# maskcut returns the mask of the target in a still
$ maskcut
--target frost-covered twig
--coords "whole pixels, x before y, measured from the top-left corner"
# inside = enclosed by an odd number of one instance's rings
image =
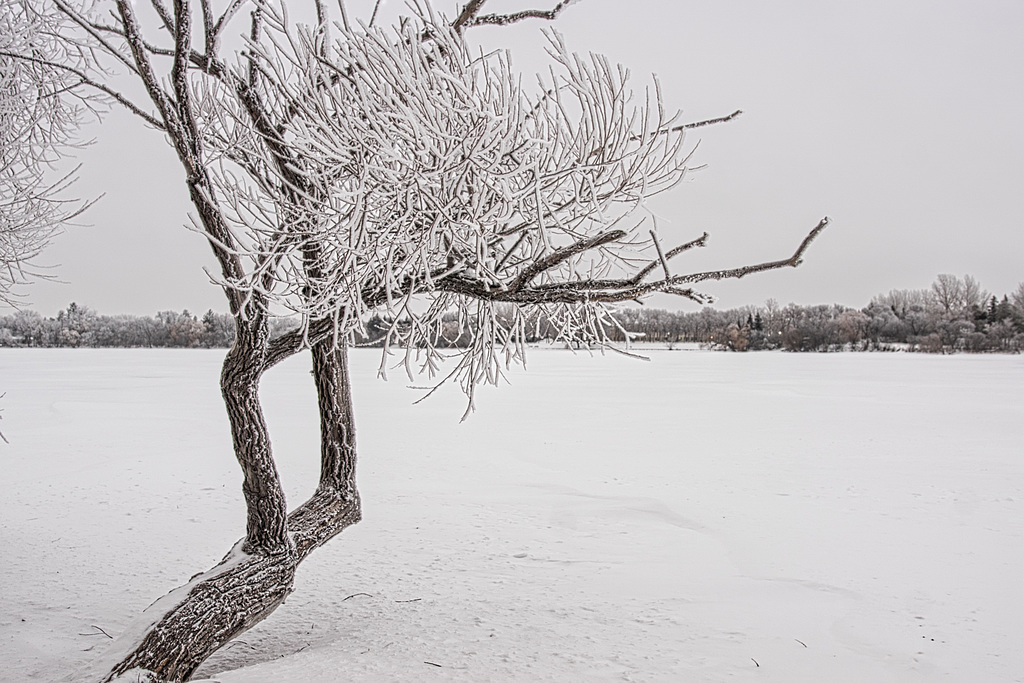
[[[98,85],[88,77],[94,61],[88,47],[59,39],[58,34],[64,26],[64,19],[59,16],[42,13],[28,0],[8,0],[0,4],[0,302],[13,305],[19,297],[13,288],[33,277],[44,277],[32,265],[51,237],[88,207],[89,203],[68,198],[68,191],[73,182],[75,171],[54,176],[54,164],[64,155],[81,144],[75,140],[80,124],[100,103],[94,95],[83,94],[79,89],[83,84]],[[117,96],[111,88],[100,88],[106,94]]]
[[[283,17],[267,7],[261,41],[253,41],[249,63],[259,72],[259,109],[267,118],[264,132],[250,124],[255,113],[246,99],[232,99],[244,73],[192,85],[209,158],[219,161],[209,167],[220,210],[242,250],[243,275],[221,280],[223,285],[298,315],[302,326],[271,344],[267,366],[302,347],[328,337],[352,341],[372,313],[392,321],[383,339],[386,356],[394,346],[406,348],[404,365],[411,368],[410,353],[424,354],[417,365],[429,372],[436,371],[445,315],[457,320],[467,340],[451,375],[470,394],[475,383],[498,381],[501,363],[492,350],[508,345],[543,308],[555,331],[575,344],[606,344],[605,306],[662,291],[703,303],[710,299],[687,285],[784,265],[776,262],[735,270],[672,276],[667,261],[706,242],[707,235],[665,251],[652,233],[643,233],[645,199],[675,186],[687,173],[693,149],[682,137],[687,128],[710,123],[676,125],[661,103],[659,88],[634,102],[627,71],[598,56],[572,55],[558,34],[549,33],[550,68],[535,90],[523,88],[504,53],[472,54],[457,30],[424,13],[394,29],[341,28],[329,50],[315,33],[292,30]],[[470,3],[462,10],[473,18],[483,3]],[[517,305],[497,317],[494,305]],[[665,277],[648,279],[660,263]]]

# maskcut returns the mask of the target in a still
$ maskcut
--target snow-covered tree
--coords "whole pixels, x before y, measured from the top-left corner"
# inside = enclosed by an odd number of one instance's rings
[[[954,317],[975,307],[980,307],[990,295],[984,290],[979,281],[970,275],[966,275],[962,278],[949,274],[940,274],[932,284],[929,291],[931,303],[948,317]]]
[[[108,14],[88,13],[64,0],[52,0],[60,16],[72,23],[59,34],[70,46],[88,45],[123,76],[83,73],[76,88],[103,92],[166,136],[185,170],[195,229],[207,237],[220,269],[213,275],[224,290],[235,322],[235,341],[224,362],[221,383],[248,512],[246,535],[224,561],[156,603],[146,612],[149,624],[135,641],[119,644],[108,677],[139,668],[157,680],[184,680],[217,648],[270,614],[291,590],[297,566],[308,554],[360,518],[353,412],[346,351],[370,314],[383,322],[384,360],[397,348],[428,371],[460,383],[471,399],[475,385],[497,381],[506,362],[522,358],[528,325],[543,318],[562,339],[584,345],[605,345],[616,324],[608,306],[663,291],[703,303],[697,284],[799,264],[806,248],[828,223],[824,218],[787,259],[725,270],[685,273],[673,267],[675,256],[705,244],[707,235],[671,247],[648,220],[646,199],[675,186],[690,169],[686,130],[713,122],[684,123],[664,108],[656,82],[635,94],[626,70],[597,55],[573,55],[557,33],[548,33],[550,68],[533,82],[514,72],[507,53],[473,50],[465,35],[473,27],[555,18],[571,3],[563,0],[551,9],[483,15],[485,0],[470,0],[446,18],[427,3],[416,3],[392,26],[377,26],[379,2],[367,24],[355,20],[340,1],[334,22],[322,0],[290,9],[277,0],[148,0],[110,0]],[[309,499],[288,513],[257,391],[263,372],[306,347],[311,350],[321,427],[321,482]],[[468,343],[448,363],[436,343],[453,320]],[[133,77],[149,97],[146,105],[118,89],[124,76]],[[276,337],[269,332],[277,314],[294,315],[294,328]],[[75,73],[75,65],[51,57],[39,63],[58,72]],[[309,14],[298,21],[288,9]]]
[[[1024,282],[1020,282],[1017,286],[1015,290],[1011,293],[1010,298],[1012,305],[1016,310],[1019,316],[1024,317]]]
[[[55,175],[53,164],[73,145],[82,118],[96,102],[98,93],[78,90],[81,81],[78,75],[92,67],[91,53],[80,46],[60,39],[58,35],[66,19],[27,0],[4,0],[0,5],[0,303],[13,305],[17,297],[14,288],[39,272],[33,270],[33,261],[61,225],[85,209],[84,205],[65,196],[74,175]]]

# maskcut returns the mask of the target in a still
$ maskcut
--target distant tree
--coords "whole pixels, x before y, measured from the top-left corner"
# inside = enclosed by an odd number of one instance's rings
[[[162,346],[185,348],[201,347],[206,330],[202,323],[186,309],[179,313],[171,311],[157,312],[156,317],[161,324],[163,339]]]
[[[961,315],[975,307],[981,307],[989,296],[976,279],[969,275],[965,275],[962,279],[954,275],[946,274],[939,274],[930,289],[930,297],[933,305],[942,310],[947,317],[953,317]]]
[[[964,304],[966,308],[980,307],[984,306],[985,302],[990,295],[975,278],[968,274],[963,277],[962,284]]]
[[[864,337],[869,320],[867,315],[861,311],[851,310],[841,312],[836,320],[836,331],[839,343],[844,344],[853,345],[861,341]]]
[[[1020,282],[1010,296],[1011,303],[1018,314],[1024,317],[1024,282]]]
[[[13,337],[17,339],[20,344],[28,346],[36,346],[42,344],[43,336],[43,317],[38,313],[34,311],[23,310],[17,312],[12,316],[10,316],[10,328]]]
[[[869,305],[876,306],[882,306],[890,308],[899,318],[903,319],[912,311],[923,311],[929,302],[929,290],[892,290],[888,293],[874,297]]]
[[[234,335],[234,318],[227,314],[218,314],[209,309],[204,315],[201,321],[202,325],[202,345],[207,348],[222,347],[226,348],[231,345]]]
[[[90,341],[89,334],[96,318],[96,313],[87,307],[72,302],[66,309],[60,312],[57,317],[58,329],[58,341],[56,345],[69,347],[88,346]]]
[[[884,343],[906,343],[908,334],[907,326],[897,315],[892,307],[881,305],[873,301],[863,310],[868,319],[864,332],[865,338],[871,348],[881,348]]]
[[[747,350],[749,346],[749,328],[745,328],[741,327],[735,323],[731,323],[725,330],[723,335],[722,342],[723,346],[733,351],[743,352]]]
[[[146,106],[113,89],[126,81],[93,72],[72,87],[104,91],[166,137],[183,167],[198,231],[205,235],[219,266],[216,276],[235,320],[235,337],[222,368],[221,383],[247,508],[247,534],[228,560],[150,608],[151,625],[112,668],[109,678],[139,667],[158,680],[185,680],[210,653],[271,613],[292,589],[296,568],[305,557],[362,516],[355,480],[355,440],[347,355],[366,318],[378,314],[385,354],[399,346],[437,371],[444,356],[437,343],[453,312],[471,334],[447,375],[471,397],[479,382],[497,382],[507,361],[522,358],[527,324],[543,320],[557,338],[573,345],[606,345],[617,326],[607,307],[660,291],[705,303],[697,284],[796,265],[828,220],[818,223],[788,259],[731,269],[678,274],[673,258],[705,243],[706,235],[671,248],[656,231],[640,228],[646,199],[682,181],[693,149],[684,145],[684,131],[710,122],[682,123],[662,106],[658,86],[634,101],[625,70],[600,57],[572,55],[557,34],[550,34],[550,67],[535,89],[514,73],[506,52],[477,53],[465,41],[468,28],[555,17],[570,3],[563,0],[547,11],[482,14],[486,0],[469,0],[452,20],[435,13],[430,3],[413,3],[411,13],[387,29],[350,21],[342,1],[337,24],[319,0],[309,8],[312,25],[303,25],[274,0],[236,0],[214,9],[212,0],[149,1],[159,21],[145,21],[132,0],[111,0],[109,13],[91,15],[61,0],[52,1],[72,26],[54,33],[65,45],[87,45],[124,69],[150,100]],[[257,391],[263,372],[306,347],[311,350],[321,429],[321,478],[311,498],[288,513]],[[271,334],[276,310],[295,315],[290,331]],[[46,65],[68,74],[75,66],[55,56]]]
[[[948,316],[954,315],[960,312],[966,304],[964,284],[957,276],[949,274],[940,274],[932,284],[930,290],[932,302]]]
[[[1018,352],[1021,350],[1019,344],[1014,340],[1021,335],[1019,331],[1010,319],[1001,319],[990,324],[987,328],[985,333],[986,337],[984,345],[984,350],[992,351],[1013,352]]]
[[[995,307],[993,319],[996,322],[1008,321],[1016,325],[1018,321],[1024,322],[1024,315],[1017,317],[1015,308],[1009,300],[1008,296],[1004,295],[1002,299]],[[1024,331],[1023,327],[1020,331]]]

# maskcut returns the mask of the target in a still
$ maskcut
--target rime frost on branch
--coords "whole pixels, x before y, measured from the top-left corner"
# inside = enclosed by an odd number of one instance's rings
[[[790,259],[728,270],[678,274],[671,259],[705,243],[706,236],[669,248],[647,224],[646,199],[677,185],[687,172],[692,148],[684,146],[685,129],[735,117],[682,125],[663,108],[657,80],[636,97],[630,87],[628,71],[600,56],[570,54],[558,33],[548,32],[548,69],[534,79],[514,73],[506,52],[472,52],[462,35],[471,26],[557,16],[567,1],[539,14],[479,15],[483,0],[470,0],[454,22],[434,13],[429,4],[413,3],[413,14],[387,29],[349,22],[342,7],[342,25],[332,25],[321,2],[315,27],[293,22],[279,0],[252,0],[249,28],[231,62],[219,54],[225,31],[245,2],[232,2],[218,19],[209,3],[150,3],[175,43],[172,50],[148,39],[130,0],[115,0],[114,24],[99,23],[61,0],[52,0],[81,33],[81,42],[126,65],[145,85],[153,107],[148,111],[121,92],[60,60],[60,75],[81,80],[70,89],[107,96],[168,135],[187,174],[197,229],[211,243],[221,270],[213,277],[225,288],[234,315],[256,350],[266,344],[268,315],[297,313],[302,325],[260,351],[264,367],[326,338],[352,345],[370,314],[387,322],[383,335],[385,360],[393,346],[405,347],[407,368],[414,352],[428,374],[440,367],[439,345],[452,321],[467,339],[452,375],[471,394],[476,383],[497,382],[506,363],[521,359],[528,329],[543,322],[562,339],[580,345],[604,345],[616,324],[607,307],[660,291],[703,302],[709,299],[692,288],[697,283],[798,264],[805,248],[826,225],[822,220]]]
[[[550,69],[528,87],[511,69],[507,53],[472,54],[459,32],[431,16],[420,16],[396,28],[345,30],[329,45],[321,33],[291,29],[282,17],[267,11],[266,30],[275,40],[251,44],[263,106],[280,122],[271,140],[250,127],[240,104],[225,107],[226,88],[215,81],[195,80],[196,101],[220,200],[248,267],[243,277],[223,284],[300,314],[305,322],[332,319],[338,336],[347,339],[372,310],[380,310],[393,322],[386,341],[425,350],[429,370],[442,316],[454,316],[474,335],[458,372],[467,388],[480,381],[496,381],[501,369],[493,348],[503,348],[507,359],[519,356],[524,327],[543,310],[567,338],[602,343],[608,324],[600,292],[584,285],[633,274],[639,251],[651,243],[642,225],[645,199],[678,183],[685,175],[690,154],[662,106],[656,86],[636,103],[624,68],[596,55],[569,54],[560,36],[548,32]],[[503,301],[521,304],[498,315],[494,306]],[[236,66],[236,80],[249,78],[249,64]]]
[[[4,0],[0,5],[0,302],[14,303],[16,295],[11,288],[34,275],[32,262],[61,225],[83,211],[83,204],[64,197],[74,175],[54,175],[53,166],[71,144],[86,108],[94,104],[94,98],[73,91],[82,82],[76,70],[86,69],[91,60],[87,50],[56,37],[63,20],[57,16],[44,14],[26,0]],[[60,69],[55,63],[71,65]]]

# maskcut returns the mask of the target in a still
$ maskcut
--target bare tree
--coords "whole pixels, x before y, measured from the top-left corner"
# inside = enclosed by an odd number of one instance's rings
[[[935,305],[947,315],[956,315],[965,305],[963,282],[957,276],[949,274],[939,274],[930,287],[931,298]]]
[[[901,318],[905,317],[909,312],[916,309],[924,310],[927,305],[929,297],[929,290],[898,290],[894,289],[885,294],[878,295],[872,298],[870,305],[887,308]]]
[[[935,306],[948,316],[956,316],[973,307],[981,306],[990,295],[974,277],[968,274],[962,278],[949,274],[940,274],[932,284],[929,291],[930,298]]]
[[[1019,313],[1020,315],[1024,316],[1024,282],[1020,282],[1017,287],[1010,295],[1010,299],[1013,305]]]
[[[971,275],[967,274],[963,277],[962,284],[964,307],[968,309],[983,306],[990,296],[989,292],[983,288],[980,282]]]
[[[98,20],[61,0],[51,0],[76,31],[61,33],[72,45],[89,44],[143,85],[150,104],[138,103],[95,74],[83,78],[81,86],[101,90],[167,136],[185,170],[194,212],[193,227],[209,240],[236,326],[234,344],[224,360],[221,382],[248,512],[246,535],[221,562],[147,609],[145,627],[117,644],[107,679],[137,668],[156,680],[184,680],[216,649],[272,612],[291,590],[296,567],[309,553],[360,518],[353,412],[346,352],[371,312],[393,322],[385,333],[381,372],[394,348],[405,354],[406,364],[460,383],[470,398],[479,382],[497,382],[505,363],[522,358],[528,324],[551,320],[560,337],[578,344],[605,345],[616,325],[608,306],[662,291],[700,302],[708,300],[694,285],[797,264],[828,221],[819,222],[789,258],[732,269],[681,274],[672,267],[674,257],[706,243],[707,234],[670,248],[647,226],[645,200],[676,185],[687,173],[691,152],[683,133],[708,122],[682,123],[664,109],[656,82],[640,96],[633,96],[626,70],[598,56],[572,55],[556,33],[549,33],[550,71],[528,88],[513,71],[506,53],[474,53],[464,35],[471,27],[556,18],[569,3],[504,15],[480,13],[486,0],[468,1],[451,21],[424,3],[389,28],[355,22],[340,2],[339,23],[332,23],[323,2],[313,0],[308,25],[292,20],[278,0],[233,0],[215,11],[212,0],[149,0],[157,20],[147,22],[131,0],[114,0],[109,18]],[[307,347],[311,350],[321,429],[321,477],[309,500],[288,512],[258,396],[260,377],[273,365]],[[447,366],[435,340],[453,317],[470,341]],[[272,339],[269,326],[276,310],[298,314],[298,326]],[[72,69],[56,59],[46,66]]]

